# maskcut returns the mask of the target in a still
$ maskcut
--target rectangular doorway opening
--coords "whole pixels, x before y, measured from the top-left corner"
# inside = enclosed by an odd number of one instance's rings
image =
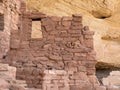
[[[39,39],[43,38],[41,26],[41,19],[32,19],[32,27],[31,38],[34,39]]]
[[[3,31],[4,29],[4,15],[2,14],[0,14],[0,31]]]

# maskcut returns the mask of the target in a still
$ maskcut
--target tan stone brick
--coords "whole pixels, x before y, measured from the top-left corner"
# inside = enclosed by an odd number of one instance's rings
[[[106,87],[104,86],[99,86],[95,87],[95,90],[106,90]]]
[[[107,86],[107,90],[120,90],[120,87],[118,86]]]
[[[72,17],[67,17],[69,16],[65,17],[67,16],[63,16],[62,20],[65,21],[71,21],[72,19]]]
[[[65,26],[70,26],[71,25],[71,21],[62,21],[62,25]]]
[[[56,16],[51,16],[53,17],[49,17],[54,21],[61,21],[61,18]]]
[[[48,57],[52,60],[62,60],[62,57],[60,56],[51,55]]]

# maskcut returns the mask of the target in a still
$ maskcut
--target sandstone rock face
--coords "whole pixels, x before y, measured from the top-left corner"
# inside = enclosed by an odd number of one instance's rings
[[[115,65],[120,66],[120,45],[120,19],[119,21],[120,17],[120,0],[27,0],[27,6],[29,11],[39,11],[49,15],[66,16],[70,16],[75,13],[77,13],[83,15],[84,18],[83,19],[84,25],[86,25],[90,26],[90,30],[96,31],[95,32],[94,39],[95,49],[97,52],[97,60],[100,61],[108,63],[112,63]]]

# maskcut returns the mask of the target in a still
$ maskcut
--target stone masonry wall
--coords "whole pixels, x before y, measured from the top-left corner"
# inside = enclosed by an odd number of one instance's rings
[[[95,77],[95,64],[96,64],[94,48],[93,47],[93,32],[89,30],[88,26],[83,26],[82,23],[82,16],[80,15],[74,15],[71,17],[63,17],[47,16],[44,14],[37,12],[26,12],[26,6],[23,0],[9,0],[5,2],[4,0],[2,1],[4,2],[0,2],[0,12],[3,17],[1,20],[2,25],[1,27],[0,36],[0,58],[2,58],[4,63],[5,62],[6,62],[13,66],[17,67],[17,78],[20,79],[26,80],[27,83],[29,87],[42,88],[40,89],[47,90],[62,90],[83,89],[87,90],[88,88],[91,90],[93,89],[93,84],[97,84],[98,83],[91,81],[96,78],[92,78],[90,77]],[[41,23],[40,27],[42,28],[42,33],[43,38],[41,38],[35,39],[31,38],[32,26],[32,20],[39,20]]]
[[[0,5],[0,55],[1,57],[5,55],[6,55],[6,54],[10,48],[10,38],[11,32],[16,31],[18,30],[18,26],[20,11],[20,1],[18,0],[6,0],[8,1],[4,0],[1,0]]]
[[[28,87],[32,87],[39,88],[38,90],[120,90],[120,87],[112,86],[100,86],[99,83],[96,78],[95,73],[95,63],[96,65],[95,53],[93,43],[93,36],[94,32],[90,31],[88,26],[83,26],[82,21],[82,16],[80,15],[72,15],[72,17],[64,17],[48,16],[44,14],[37,12],[26,12],[26,5],[24,1],[25,0],[4,0],[1,2],[0,0],[0,62],[8,63],[13,66],[17,67],[17,73],[16,71],[17,77],[16,75],[17,79],[22,79],[27,81]],[[41,22],[40,26],[42,29],[42,38],[33,39],[31,36],[32,30],[32,21],[34,21],[35,20],[36,20]],[[30,90],[35,90],[33,89],[27,89]],[[12,75],[11,73],[10,76]]]
[[[95,54],[93,46],[93,32],[89,30],[88,26],[83,26],[82,23],[82,16],[80,15],[74,15],[71,17],[63,17],[47,16],[44,14],[36,12],[28,13],[30,12],[23,12],[21,19],[21,26],[18,34],[14,33],[11,33],[12,40],[16,42],[11,42],[11,49],[8,53],[7,56],[6,61],[17,68],[17,78],[26,80],[29,87],[43,88],[43,90],[45,86],[48,87],[48,83],[47,85],[44,83],[46,79],[45,80],[46,75],[50,76],[54,76],[52,74],[46,73],[44,72],[47,70],[51,70],[51,72],[53,72],[58,69],[58,73],[62,71],[66,72],[66,74],[62,73],[63,77],[67,75],[66,79],[67,78],[70,78],[70,75],[72,79],[69,79],[67,86],[67,87],[64,81],[62,86],[57,85],[59,90],[61,86],[63,88],[74,88],[78,87],[81,82],[84,88],[86,86],[92,88],[91,84],[89,80],[88,76],[94,76],[95,74],[95,66],[96,62],[95,58]],[[43,38],[33,39],[31,37],[32,24],[32,20],[40,20],[42,29]],[[50,82],[52,83],[54,87],[54,83]],[[73,83],[71,87],[71,83]],[[51,78],[50,81],[52,81]],[[15,39],[17,38],[18,40]],[[59,77],[58,80],[59,82]],[[52,90],[54,89],[49,89]]]

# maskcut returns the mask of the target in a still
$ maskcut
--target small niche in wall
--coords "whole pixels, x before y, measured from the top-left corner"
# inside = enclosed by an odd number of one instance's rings
[[[41,20],[39,19],[32,19],[32,27],[31,38],[34,39],[39,39],[43,37],[42,35],[41,24]]]
[[[4,15],[2,14],[0,14],[0,31],[3,31],[4,29]]]

